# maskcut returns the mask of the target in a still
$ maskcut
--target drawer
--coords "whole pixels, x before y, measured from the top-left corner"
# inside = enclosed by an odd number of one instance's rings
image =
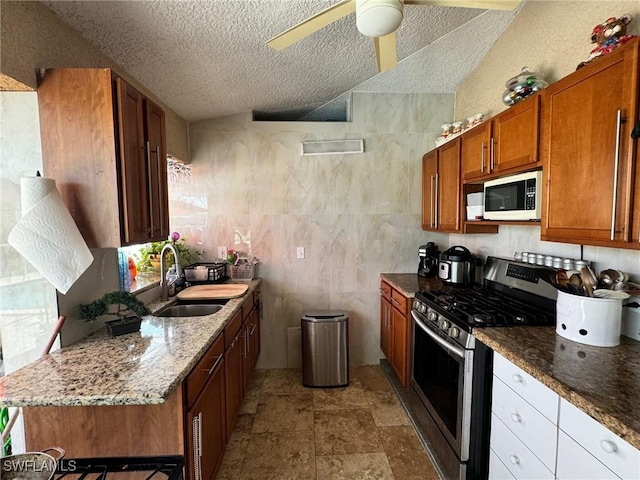
[[[562,431],[559,431],[558,446],[558,455],[556,477],[560,480],[596,480],[619,479],[616,475],[570,437]],[[629,480],[636,478],[637,479],[639,475],[637,468],[633,477],[624,477]]]
[[[234,315],[231,321],[227,324],[224,330],[224,342],[225,350],[230,346],[233,340],[237,333],[240,329],[242,325],[242,320],[243,318],[241,310]]]
[[[391,289],[391,302],[394,307],[395,308],[404,315],[406,315],[408,311],[407,301],[407,297],[402,294],[394,289]]]
[[[498,457],[493,450],[490,450],[489,467],[489,474],[488,478],[492,480],[516,480],[514,476],[510,472]]]
[[[504,424],[495,414],[492,414],[491,434],[490,447],[498,458],[515,478],[520,479],[530,479],[540,480],[547,479],[554,480],[554,475]]]
[[[618,476],[627,479],[640,479],[640,451],[622,439],[578,408],[565,400],[561,398],[560,407],[560,428],[576,441],[584,448]]]
[[[248,295],[248,299],[247,297],[241,307],[242,313],[242,319],[246,319],[250,313],[253,307],[253,297],[252,295]]]
[[[493,392],[492,409],[494,413],[545,465],[549,470],[554,471],[555,467],[557,440],[557,426],[555,425],[530,404],[508,387],[494,375],[493,380]]]
[[[510,388],[532,405],[546,417],[555,425],[557,425],[558,409],[558,395],[543,384],[496,352],[494,354],[494,374]]]
[[[217,339],[189,374],[186,380],[187,390],[187,402],[189,407],[191,407],[217,365],[223,359],[224,349],[224,335],[218,335]]]
[[[380,294],[385,298],[389,300],[391,299],[391,290],[392,290],[391,286],[387,283],[383,281],[381,281],[380,286]]]

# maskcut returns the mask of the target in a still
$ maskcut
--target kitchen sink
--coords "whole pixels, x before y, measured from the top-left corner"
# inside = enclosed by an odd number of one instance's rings
[[[204,304],[200,303],[198,304],[178,304],[168,307],[156,314],[157,317],[182,317],[203,316],[215,313],[224,307],[220,304]]]

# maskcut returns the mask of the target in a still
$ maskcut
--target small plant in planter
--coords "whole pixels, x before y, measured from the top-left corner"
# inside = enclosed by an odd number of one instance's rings
[[[155,272],[159,271],[160,259],[160,254],[164,245],[173,243],[180,257],[180,263],[182,267],[190,265],[195,260],[201,257],[204,252],[198,250],[191,252],[190,247],[185,242],[184,238],[181,238],[179,232],[173,232],[167,240],[150,243],[142,247],[138,253],[139,259],[136,265],[138,271],[145,272]],[[173,255],[170,251],[167,256],[167,264],[170,268],[174,263]]]
[[[150,313],[149,309],[134,295],[128,292],[115,291],[104,295],[103,297],[88,304],[81,304],[78,308],[79,317],[86,321],[93,321],[104,315],[112,315],[118,318],[104,322],[109,333],[113,336],[134,332],[140,330],[141,317]]]

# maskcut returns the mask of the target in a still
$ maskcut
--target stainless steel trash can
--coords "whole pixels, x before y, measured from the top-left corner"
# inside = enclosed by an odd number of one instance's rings
[[[303,385],[307,387],[338,387],[347,386],[349,382],[348,367],[348,318],[345,311],[333,310],[304,311],[301,320]]]

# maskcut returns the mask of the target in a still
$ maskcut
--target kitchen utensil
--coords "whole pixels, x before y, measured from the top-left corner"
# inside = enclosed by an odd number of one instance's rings
[[[20,454],[12,455],[2,458],[0,473],[3,480],[22,480],[26,479],[33,480],[50,480],[55,473],[58,460],[62,459],[66,453],[65,450],[59,447],[53,447],[40,452],[31,452]],[[59,455],[56,457],[44,452],[55,451]]]
[[[566,289],[568,285],[569,281],[569,277],[564,269],[559,269],[556,274],[556,283],[560,286]]]
[[[593,292],[597,285],[597,280],[593,271],[590,266],[583,266],[580,271],[582,282],[586,290],[588,296],[592,297],[594,296]]]
[[[569,287],[572,292],[578,292],[575,294],[582,295],[583,295],[583,283],[581,278],[579,274],[573,273],[569,278]]]
[[[439,269],[439,277],[443,282],[456,285],[469,285],[479,282],[479,278],[481,274],[481,267],[482,263],[480,259],[463,246],[453,246],[441,254]]]

